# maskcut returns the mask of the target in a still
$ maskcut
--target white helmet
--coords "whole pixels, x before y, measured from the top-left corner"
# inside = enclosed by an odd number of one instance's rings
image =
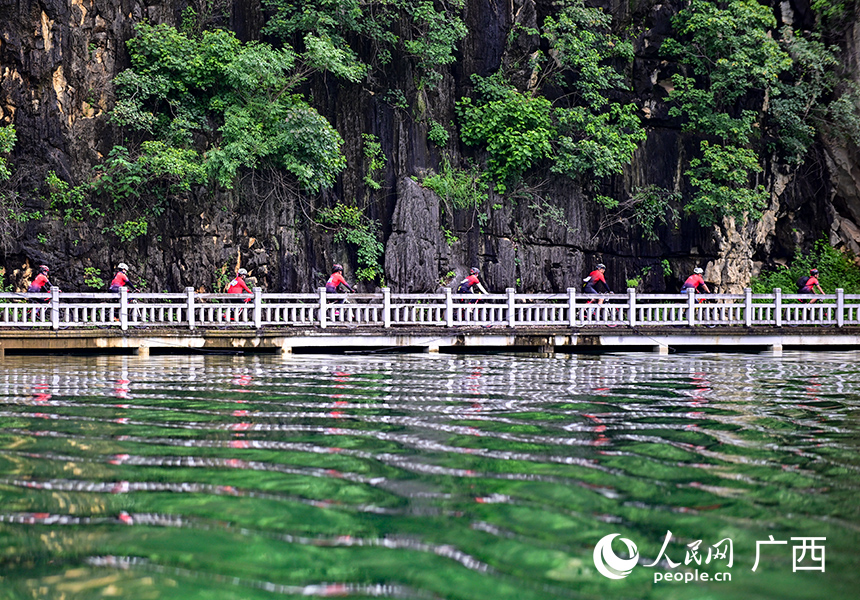
[[[129,268],[127,264],[123,262],[119,263],[117,268],[120,270],[128,270]]]
[[[701,274],[703,273],[703,269],[699,267],[697,267],[693,269],[694,274]]]

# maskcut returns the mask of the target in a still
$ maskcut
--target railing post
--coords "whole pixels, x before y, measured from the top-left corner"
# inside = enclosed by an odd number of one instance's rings
[[[695,288],[690,288],[687,290],[688,296],[688,323],[692,328],[695,324],[695,305],[696,301],[695,296],[696,293]]]
[[[836,288],[837,312],[836,316],[837,322],[837,327],[843,327],[844,323],[844,289],[840,288]]]
[[[752,327],[753,319],[753,315],[752,292],[751,288],[744,288],[744,311],[745,327]]]
[[[128,288],[125,286],[120,286],[120,324],[122,332],[128,330]]]
[[[193,287],[186,287],[186,291],[187,299],[186,303],[187,305],[187,318],[188,322],[189,330],[195,330],[195,304],[194,299],[195,291]]]
[[[506,288],[507,298],[508,322],[508,327],[514,328],[516,324],[515,301],[515,288]]]
[[[319,290],[319,322],[320,328],[325,329],[326,327],[326,289],[322,286]]]
[[[445,312],[446,326],[450,328],[454,326],[454,310],[452,297],[452,293],[451,288],[445,287]]]
[[[569,325],[571,328],[575,326],[576,319],[575,318],[575,298],[576,292],[575,288],[567,288],[568,294]]]
[[[253,287],[254,301],[254,309],[253,307],[254,323],[255,329],[262,329],[262,289],[259,287]]]
[[[775,314],[775,327],[782,327],[783,322],[782,313],[782,292],[781,288],[772,289],[774,294]]]
[[[391,327],[391,297],[390,288],[385,287],[382,288],[383,302],[383,325],[386,329]]]
[[[57,287],[53,287],[51,290],[51,317],[52,329],[57,330],[59,329],[59,298],[61,290]]]
[[[635,288],[628,288],[629,319],[629,325],[631,328],[636,326],[636,292]]]

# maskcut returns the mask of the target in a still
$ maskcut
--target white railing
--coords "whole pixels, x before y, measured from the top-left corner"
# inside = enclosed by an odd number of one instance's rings
[[[741,327],[819,325],[847,326],[860,324],[860,295],[847,295],[840,289],[831,295],[784,294],[778,289],[769,294],[754,294],[747,288],[744,294],[640,294],[631,288],[624,295],[584,295],[571,289],[561,294],[518,294],[511,288],[503,294],[453,294],[449,288],[438,294],[392,294],[387,288],[376,294],[327,294],[324,288],[312,294],[266,294],[256,287],[251,295],[201,294],[188,287],[184,293],[98,293],[65,293],[54,287],[50,293],[0,293],[0,327],[63,329],[77,327],[114,328],[125,329],[147,327],[193,329],[200,328],[345,327],[429,327],[486,326],[512,328],[521,327],[580,327],[594,325],[640,327],[663,326],[728,326]]]

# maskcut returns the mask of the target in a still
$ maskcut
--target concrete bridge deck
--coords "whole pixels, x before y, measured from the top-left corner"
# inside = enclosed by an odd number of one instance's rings
[[[576,328],[544,327],[512,328],[479,327],[431,328],[383,328],[331,327],[324,330],[312,328],[266,329],[257,330],[217,329],[180,330],[168,328],[51,330],[0,330],[0,356],[20,354],[75,353],[129,354],[230,352],[249,353],[371,352],[388,351],[421,352],[471,352],[494,351],[553,353],[591,353],[629,351],[668,353],[678,351],[770,351],[778,354],[784,349],[824,350],[829,349],[860,348],[860,326],[838,328],[815,326],[781,328],[769,327],[744,328],[732,327],[707,328],[680,326],[639,328],[596,325]]]

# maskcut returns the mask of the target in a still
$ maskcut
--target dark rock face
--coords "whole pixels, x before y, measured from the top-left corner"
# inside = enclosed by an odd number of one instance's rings
[[[388,88],[402,90],[411,108],[398,107],[365,85],[341,85],[324,76],[310,80],[304,91],[344,137],[348,168],[335,188],[318,198],[299,197],[269,172],[250,173],[234,191],[210,194],[201,189],[171,204],[146,235],[126,244],[102,231],[108,223],[97,219],[66,224],[56,219],[24,222],[2,259],[9,283],[23,288],[34,264],[50,263],[56,284],[67,290],[84,290],[85,269],[97,269],[106,280],[118,261],[128,262],[150,290],[215,289],[220,278],[243,265],[270,291],[310,291],[323,284],[333,261],[347,264],[347,278],[355,271],[355,248],[333,243],[333,233],[312,221],[314,211],[339,199],[365,206],[367,215],[381,222],[385,245],[385,281],[396,292],[427,292],[477,266],[491,291],[514,287],[521,291],[559,291],[577,287],[596,262],[605,262],[611,288],[618,290],[647,270],[640,290],[675,289],[683,275],[695,265],[706,267],[706,276],[728,291],[743,287],[764,261],[789,256],[798,243],[806,243],[829,230],[832,242],[860,252],[860,179],[855,152],[827,142],[816,150],[819,159],[789,174],[769,173],[772,204],[760,222],[703,229],[688,218],[679,229],[662,228],[655,243],[619,226],[607,227],[603,209],[586,199],[577,183],[546,173],[538,200],[490,198],[486,210],[444,210],[440,199],[417,183],[421,173],[438,168],[444,155],[457,165],[468,150],[452,135],[445,149],[427,142],[430,121],[441,123],[453,134],[454,103],[471,90],[470,74],[489,75],[514,54],[529,55],[542,43],[536,35],[520,35],[508,49],[508,34],[514,22],[532,28],[553,10],[550,0],[467,1],[464,16],[470,34],[458,45],[458,58],[435,88],[418,88],[409,61],[402,60],[386,72]],[[113,77],[129,65],[125,45],[140,20],[176,24],[187,3],[156,0],[147,5],[131,0],[0,0],[0,125],[15,124],[19,139],[11,160],[17,189],[25,210],[45,210],[44,179],[50,169],[72,183],[83,180],[115,144],[122,143],[122,134],[106,118],[114,100]],[[665,99],[673,68],[658,52],[678,3],[605,2],[620,24],[637,23],[636,56],[629,77],[649,134],[623,176],[615,177],[603,193],[619,196],[648,183],[679,190],[681,166],[692,145],[669,114]],[[221,21],[244,40],[258,39],[264,20],[259,0],[235,0]],[[387,159],[382,190],[373,193],[362,183],[368,167],[360,134],[377,135]],[[533,74],[526,70],[514,74],[526,89]],[[662,261],[668,259],[672,272],[664,275]],[[797,19],[807,18],[788,6]]]
[[[428,189],[423,188],[410,178],[402,178],[398,185],[397,192],[398,201],[392,218],[391,231],[386,247],[385,268],[387,282],[393,289],[404,292],[424,292],[436,288],[442,259],[440,252],[443,246],[440,242],[442,237],[439,210],[440,201],[436,194]]]

